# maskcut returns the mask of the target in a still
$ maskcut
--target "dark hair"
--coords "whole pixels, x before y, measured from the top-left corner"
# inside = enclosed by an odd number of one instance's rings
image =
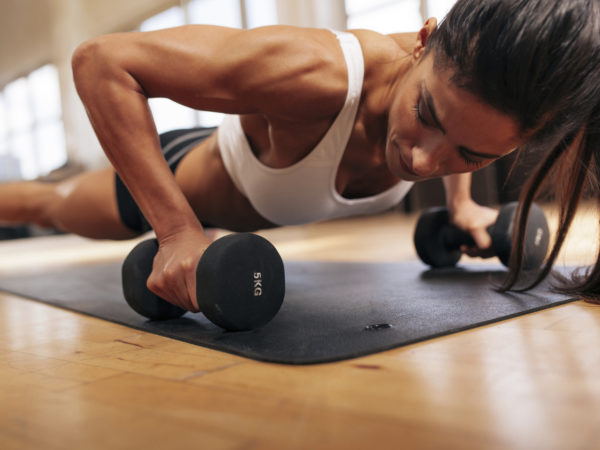
[[[600,142],[600,9],[599,0],[459,0],[429,39],[426,52],[434,52],[434,66],[438,68],[450,67],[455,71],[453,82],[477,96],[498,110],[515,118],[524,134],[532,136],[520,151],[539,151],[541,161],[524,187],[516,220],[509,274],[501,290],[514,289],[522,268],[523,238],[529,209],[547,181],[553,178],[559,209],[557,233],[545,265],[530,288],[542,281],[550,272],[564,241],[585,187],[592,186],[597,197]],[[573,274],[571,280],[561,279],[559,290],[574,295],[600,302],[600,255],[595,264],[580,275]]]

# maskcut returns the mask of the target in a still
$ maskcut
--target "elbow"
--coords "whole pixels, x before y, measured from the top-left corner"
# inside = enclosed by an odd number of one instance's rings
[[[71,63],[73,79],[78,92],[82,97],[88,86],[93,84],[95,78],[99,76],[99,69],[103,64],[103,54],[102,45],[98,39],[92,39],[82,43],[77,47],[72,56]]]
[[[89,71],[90,67],[97,63],[102,52],[100,47],[102,46],[97,39],[91,39],[80,44],[75,50],[72,56],[71,65],[74,78],[76,82]]]
[[[73,53],[71,60],[71,64],[74,76],[81,71],[82,67],[94,59],[92,54],[97,51],[97,44],[96,40],[92,39],[79,44]]]
[[[99,82],[110,80],[119,69],[118,60],[118,54],[114,51],[115,47],[112,39],[108,36],[102,36],[85,41],[77,47],[72,56],[71,63],[73,78],[75,86],[83,101],[88,92],[93,92],[94,86],[98,86]]]

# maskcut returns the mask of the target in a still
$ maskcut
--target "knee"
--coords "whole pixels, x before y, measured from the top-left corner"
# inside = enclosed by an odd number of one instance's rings
[[[66,180],[55,182],[31,182],[28,186],[30,191],[28,197],[30,199],[28,207],[29,213],[29,218],[28,222],[44,228],[52,228],[66,231],[65,226],[65,219],[76,212],[71,198],[74,192],[75,185],[70,178]]]
[[[60,183],[39,183],[39,185],[34,187],[36,192],[32,197],[31,206],[31,218],[30,222],[38,226],[45,228],[50,228],[61,229],[59,218],[64,207],[64,199],[57,190]]]

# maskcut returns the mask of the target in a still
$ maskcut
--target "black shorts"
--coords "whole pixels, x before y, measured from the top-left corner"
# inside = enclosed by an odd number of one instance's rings
[[[210,136],[216,128],[213,127],[209,128],[197,128],[173,130],[160,135],[160,144],[165,158],[172,172],[174,173],[178,165],[185,155],[190,151],[198,144]],[[119,214],[122,221],[128,228],[137,233],[144,233],[152,229],[150,225],[144,216],[123,182],[117,174],[116,176],[116,197]],[[205,227],[210,225],[203,224]]]

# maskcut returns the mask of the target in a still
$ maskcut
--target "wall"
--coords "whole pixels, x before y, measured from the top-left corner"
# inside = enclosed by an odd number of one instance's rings
[[[345,4],[344,0],[277,0],[278,17],[281,24],[312,27],[333,28],[331,29],[342,30],[346,28],[346,19]]]
[[[93,132],[73,86],[70,65],[71,54],[79,43],[93,36],[116,31],[132,29],[142,20],[179,2],[174,0],[2,0],[0,6],[0,86],[47,63],[55,64],[59,71],[68,158],[72,161],[93,168],[105,166],[107,162]]]

